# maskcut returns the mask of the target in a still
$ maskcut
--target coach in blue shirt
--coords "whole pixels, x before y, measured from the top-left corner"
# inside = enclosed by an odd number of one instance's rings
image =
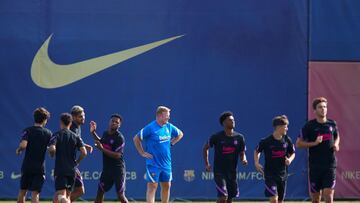
[[[140,130],[137,135],[134,136],[134,143],[137,150],[142,157],[146,158],[146,170],[147,190],[146,197],[148,203],[155,203],[155,195],[159,181],[161,186],[161,197],[162,203],[168,203],[169,201],[171,181],[172,179],[171,156],[170,148],[178,142],[183,136],[183,132],[172,124],[168,122],[170,118],[170,109],[164,106],[158,106],[156,113],[156,120],[150,123]],[[144,142],[145,150],[143,149],[142,141]]]

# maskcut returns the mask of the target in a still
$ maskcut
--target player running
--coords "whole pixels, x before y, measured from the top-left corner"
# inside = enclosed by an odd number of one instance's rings
[[[271,203],[279,203],[283,202],[285,196],[286,190],[286,186],[288,174],[288,167],[295,158],[295,151],[294,146],[290,138],[285,134],[287,134],[289,122],[287,117],[284,115],[280,116],[277,116],[273,119],[272,124],[274,128],[273,133],[269,136],[261,140],[254,152],[254,161],[256,169],[264,175],[265,181],[265,196],[268,197]],[[265,156],[265,170],[259,162],[260,157],[263,152]]]
[[[161,199],[162,203],[169,203],[170,189],[172,179],[171,156],[170,147],[176,144],[183,136],[183,132],[172,124],[168,122],[170,118],[170,109],[164,106],[158,106],[156,113],[156,120],[148,124],[135,135],[133,140],[136,148],[139,154],[146,159],[146,169],[147,189],[146,198],[148,203],[155,203],[155,194],[158,186],[158,182],[160,182],[161,188]],[[145,145],[145,151],[142,145],[141,141],[143,141]]]
[[[110,118],[108,130],[104,132],[102,138],[97,135],[96,130],[97,124],[93,121],[90,122],[90,131],[95,141],[96,146],[103,154],[103,168],[100,179],[100,182],[98,186],[96,198],[94,203],[102,203],[104,198],[104,193],[110,190],[114,183],[117,192],[118,200],[123,203],[129,203],[125,195],[125,176],[126,174],[124,158],[123,156],[124,152],[125,141],[124,137],[120,131],[118,130],[122,123],[122,117],[118,114],[113,114]]]
[[[76,173],[76,167],[80,162],[87,154],[87,152],[84,146],[82,139],[70,130],[70,126],[72,121],[72,116],[67,113],[63,113],[60,118],[60,126],[61,130],[55,133],[50,142],[49,147],[49,152],[51,156],[55,156],[55,168],[54,172],[55,184],[55,191],[56,189],[55,198],[56,196],[55,202],[64,203],[70,203],[70,192],[74,189]],[[80,156],[76,159],[77,150],[80,150]]]
[[[52,135],[51,131],[45,128],[47,121],[50,117],[50,113],[46,109],[41,107],[36,109],[33,113],[34,120],[35,124],[33,126],[26,128],[23,132],[21,140],[19,146],[16,150],[16,154],[20,155],[22,151],[26,150],[24,159],[22,164],[21,171],[20,190],[18,196],[17,203],[24,203],[26,194],[28,190],[32,191],[31,196],[32,202],[35,203],[39,202],[39,194],[41,191],[45,178],[45,157],[47,146],[50,140]]]
[[[315,115],[315,119],[308,121],[302,129],[301,133],[296,142],[296,146],[300,148],[308,148],[309,158],[309,188],[312,200],[315,203],[319,203],[323,194],[325,202],[329,203],[333,202],[333,198],[336,178],[336,161],[335,152],[339,152],[340,135],[335,121],[327,118],[327,99],[323,97],[314,98],[312,105]]]
[[[203,147],[203,157],[205,164],[206,171],[211,171],[211,166],[208,159],[209,151],[209,147],[214,147],[214,179],[215,181],[218,199],[217,202],[220,203],[231,203],[234,197],[238,197],[239,193],[236,177],[237,166],[239,157],[243,165],[247,165],[247,161],[245,153],[246,148],[244,136],[238,132],[234,131],[235,125],[235,121],[232,112],[227,111],[222,113],[219,119],[220,123],[224,129],[221,131],[211,136],[208,142],[205,143]]]

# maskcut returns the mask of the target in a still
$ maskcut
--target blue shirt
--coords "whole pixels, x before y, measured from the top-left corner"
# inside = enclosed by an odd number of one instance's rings
[[[170,152],[171,145],[170,140],[175,137],[176,137],[180,134],[180,130],[176,127],[170,123],[167,123],[161,126],[155,121],[153,121],[140,130],[138,134],[139,138],[144,141],[145,147],[145,151],[151,154],[154,158],[146,160],[146,165],[150,165],[156,167],[164,169],[171,169],[171,150]]]

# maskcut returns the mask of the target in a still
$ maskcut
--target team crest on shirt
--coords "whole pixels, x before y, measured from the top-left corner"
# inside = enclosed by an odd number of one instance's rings
[[[286,143],[284,143],[283,146],[283,148],[287,148],[288,144]]]
[[[184,170],[184,180],[188,182],[192,182],[195,178],[195,171],[193,170]]]
[[[330,132],[334,131],[333,130],[333,127],[331,125],[329,128]]]
[[[234,140],[234,145],[237,145],[238,143],[238,141],[236,140]]]
[[[114,142],[114,140],[112,138],[110,141],[110,144],[113,144]]]

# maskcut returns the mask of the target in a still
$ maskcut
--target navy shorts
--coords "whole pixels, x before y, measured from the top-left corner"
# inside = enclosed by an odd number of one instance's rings
[[[20,182],[20,189],[22,190],[37,191],[40,193],[44,182],[45,180],[45,175],[43,174],[29,174],[23,173],[25,174],[22,174]]]
[[[100,178],[100,182],[98,186],[98,190],[105,192],[109,191],[115,183],[115,185],[116,191],[119,193],[123,193],[125,190],[125,169],[116,169],[118,170],[110,171],[103,171]]]
[[[75,183],[75,176],[63,176],[59,175],[61,176],[55,176],[55,189],[56,191],[60,190],[64,190],[65,189],[71,191],[73,191]]]
[[[75,188],[82,187],[84,186],[83,179],[80,172],[78,168],[76,168],[75,171],[75,184],[74,186]]]
[[[236,173],[215,173],[214,176],[215,183],[216,185],[217,195],[218,197],[222,197],[227,196],[225,197],[231,198],[238,197],[239,195],[238,185],[237,182],[236,177]]]
[[[278,196],[278,200],[284,200],[286,192],[286,181],[278,180],[272,179],[274,178],[266,177],[265,180],[265,196],[268,197]]]
[[[311,193],[316,193],[323,189],[328,188],[334,189],[336,181],[336,168],[332,168],[324,169],[316,168],[314,169],[310,169],[309,172],[309,188]]]

